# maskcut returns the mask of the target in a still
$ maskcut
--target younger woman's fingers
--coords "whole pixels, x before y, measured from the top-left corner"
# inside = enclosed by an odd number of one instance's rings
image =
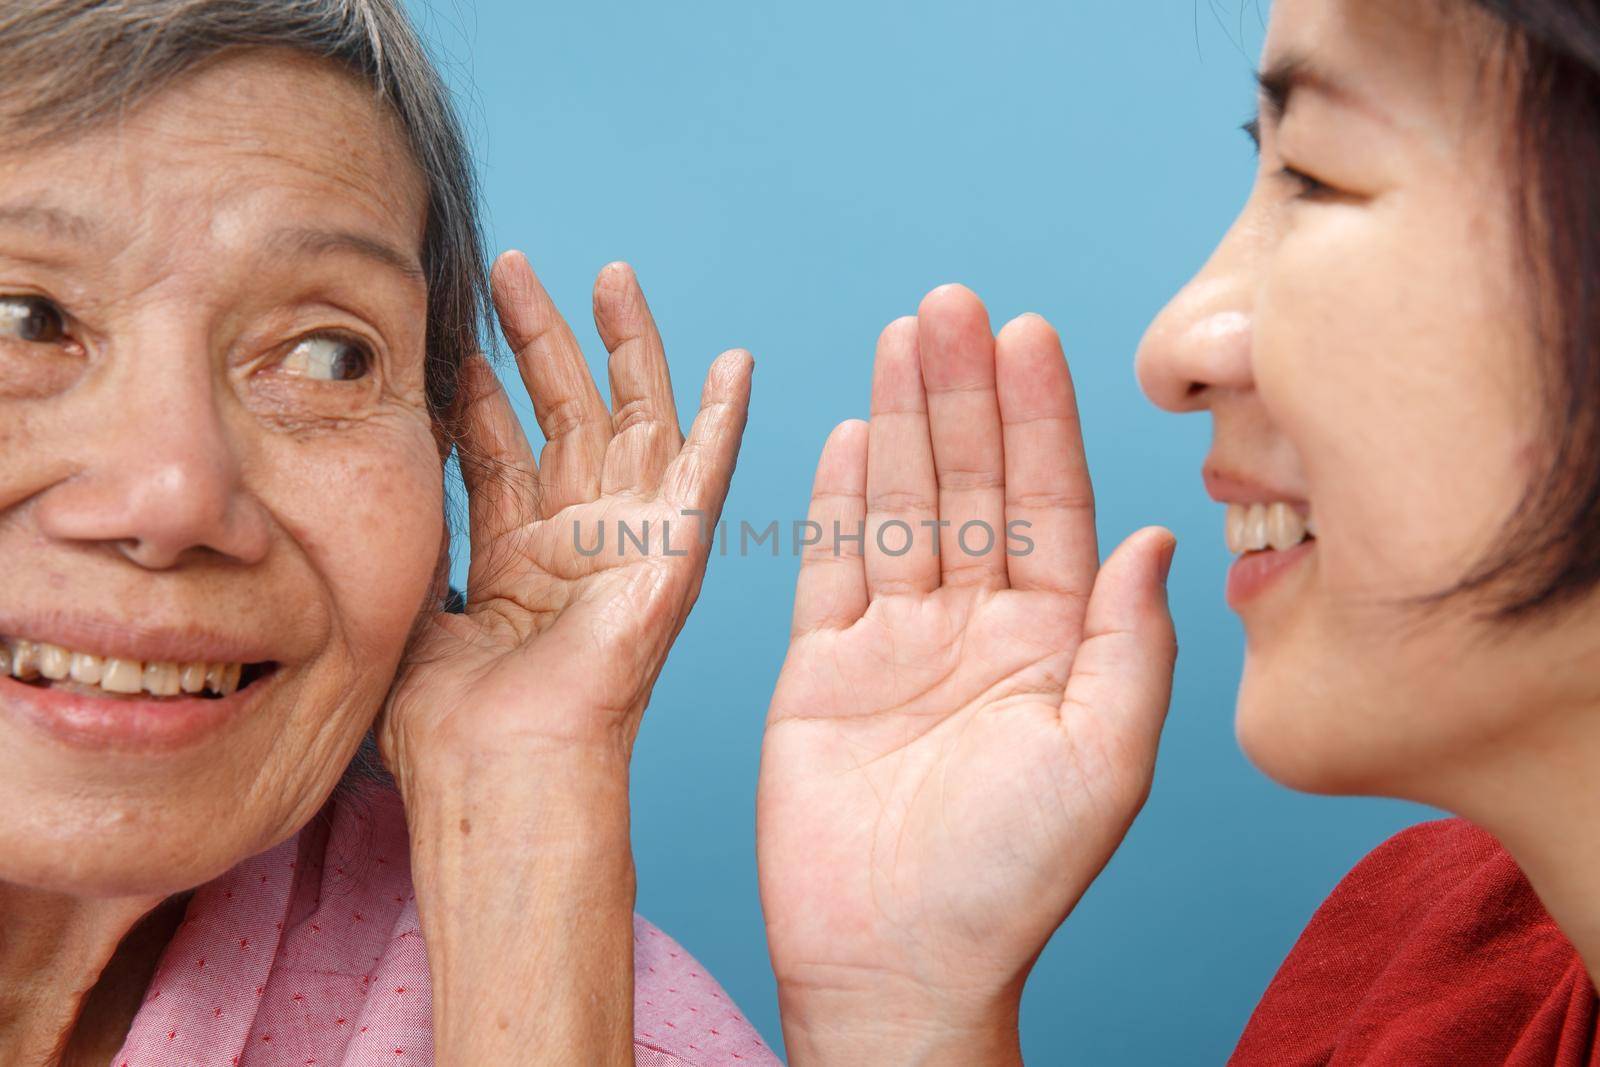
[[[816,470],[806,529],[806,541],[797,586],[791,637],[827,628],[846,628],[858,620],[868,608],[868,587],[863,560],[863,534],[867,505],[869,425],[861,420],[850,420],[837,426],[826,441]]]
[[[468,499],[471,545],[484,547],[503,535],[539,519],[537,470],[533,453],[502,384],[486,358],[476,353],[464,362],[459,386],[464,426],[457,452]]]
[[[545,518],[572,504],[594,500],[599,494],[606,447],[611,435],[611,418],[597,390],[577,341],[523,255],[512,250],[499,257],[492,270],[493,295],[499,321],[519,367],[546,442],[540,461],[543,479],[540,501]]]
[[[656,487],[664,470],[683,442],[662,340],[633,269],[625,263],[611,263],[600,271],[594,290],[594,322],[610,355],[609,368],[612,404],[612,437],[606,453],[601,492],[608,493],[625,488],[648,490]]]
[[[1071,730],[1073,717],[1090,716],[1123,742],[1117,749],[1130,757],[1127,782],[1147,784],[1170,700],[1177,645],[1165,587],[1177,541],[1164,528],[1152,527],[1137,532],[1122,543],[1100,569],[1087,606],[1084,634],[1071,669],[1062,705],[1063,724]]]
[[[701,406],[682,448],[667,466],[661,481],[661,497],[681,512],[684,524],[692,529],[696,523],[706,539],[720,516],[733,473],[748,413],[754,359],[746,350],[736,349],[723,353],[711,366],[702,389]]]
[[[994,339],[985,307],[974,293],[960,285],[945,285],[926,295],[918,310],[918,341],[929,415],[931,443],[938,480],[939,518],[944,525],[940,556],[942,584],[1004,587],[1008,581],[1005,545],[1005,467],[999,407],[996,390]]]
[[[1098,560],[1093,497],[1071,377],[1057,333],[1044,318],[1027,314],[1005,325],[996,341],[997,387],[1004,446],[1005,515],[1008,531],[1016,536],[1006,562],[1012,588],[1049,590],[1087,599],[1094,584]]]
[[[939,489],[929,435],[928,414],[918,350],[916,318],[908,316],[889,324],[879,336],[873,374],[866,471],[866,523],[865,574],[870,595],[925,594],[937,588],[940,581],[940,534],[948,532],[939,529]]]

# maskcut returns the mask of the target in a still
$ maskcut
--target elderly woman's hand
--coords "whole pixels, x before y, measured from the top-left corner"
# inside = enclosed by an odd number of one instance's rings
[[[880,338],[869,423],[845,423],[830,437],[819,463],[810,515],[824,536],[802,565],[790,648],[768,717],[758,801],[761,888],[791,1064],[1018,1063],[1017,1008],[1024,977],[1048,938],[1108,859],[1146,796],[1170,688],[1175,647],[1163,586],[1173,541],[1166,531],[1141,530],[1099,567],[1091,492],[1068,371],[1056,334],[1042,318],[1024,316],[993,337],[984,308],[968,290],[950,286],[929,295],[916,318],[897,321]],[[833,538],[865,523],[864,543]]]
[[[706,561],[707,530],[717,520],[733,471],[747,411],[752,361],[741,349],[724,353],[711,368],[687,442],[681,432],[661,339],[631,268],[615,263],[602,270],[594,288],[594,320],[610,358],[612,410],[601,399],[574,336],[520,252],[503,254],[493,269],[495,307],[547,443],[537,463],[504,389],[481,357],[464,367],[462,469],[469,497],[471,559],[465,614],[435,613],[413,649],[389,703],[379,738],[387,761],[402,781],[445,753],[457,758],[584,751],[627,757],[656,676],[698,593]]]
[[[745,351],[727,352],[712,365],[687,441],[680,431],[661,340],[632,271],[619,263],[603,269],[593,291],[595,324],[610,354],[612,410],[603,404],[575,338],[520,253],[507,253],[492,271],[496,309],[547,441],[537,464],[504,390],[482,358],[471,360],[462,377],[462,469],[469,496],[471,558],[465,614],[433,613],[401,670],[378,731],[381,749],[405,796],[420,910],[434,981],[436,1042],[441,1063],[538,1062],[537,1047],[561,1062],[632,1062],[632,863],[628,837],[627,774],[632,745],[655,680],[700,588],[712,526],[721,511],[745,423],[752,362]]]

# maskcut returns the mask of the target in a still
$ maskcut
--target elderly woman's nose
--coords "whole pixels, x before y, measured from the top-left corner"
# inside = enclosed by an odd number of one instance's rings
[[[88,435],[74,459],[75,471],[44,492],[37,504],[36,517],[43,534],[61,541],[112,546],[133,562],[148,569],[168,569],[197,554],[208,554],[247,564],[262,560],[270,545],[270,526],[263,505],[244,485],[238,449],[214,404],[185,403],[177,410],[137,403],[124,404],[104,433]]]

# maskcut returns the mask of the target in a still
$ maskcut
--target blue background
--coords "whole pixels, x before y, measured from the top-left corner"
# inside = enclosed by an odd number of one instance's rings
[[[1275,786],[1248,765],[1234,744],[1231,719],[1243,634],[1223,603],[1222,509],[1205,499],[1198,475],[1210,424],[1160,414],[1139,395],[1130,361],[1146,323],[1206,257],[1243,200],[1254,170],[1247,139],[1235,129],[1254,106],[1251,73],[1265,25],[1254,0],[916,2],[699,0],[695,4],[416,0],[412,9],[458,92],[480,158],[492,248],[521,247],[578,331],[602,384],[605,356],[589,321],[594,272],[613,258],[634,263],[663,330],[686,422],[708,362],[725,347],[747,346],[757,357],[752,418],[725,517],[756,524],[802,517],[817,449],[836,421],[865,414],[876,333],[938,283],[962,281],[985,297],[996,325],[1027,309],[1043,313],[1063,331],[1076,377],[1096,487],[1103,551],[1146,522],[1167,523],[1181,539],[1171,588],[1183,651],[1153,796],[1125,845],[1038,962],[1023,1004],[1024,1051],[1034,1063],[1217,1064],[1225,1058],[1260,993],[1319,900],[1368,848],[1424,812],[1396,803],[1302,797]],[[784,652],[796,561],[785,556],[714,559],[702,597],[663,674],[636,750],[634,780],[639,909],[700,957],[776,1048],[781,1038],[757,895],[753,803],[765,707]]]

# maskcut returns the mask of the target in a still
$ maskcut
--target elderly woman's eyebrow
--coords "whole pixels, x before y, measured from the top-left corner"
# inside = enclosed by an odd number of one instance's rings
[[[351,230],[331,230],[301,227],[290,227],[275,232],[267,238],[268,246],[284,253],[314,256],[340,252],[360,256],[402,274],[408,281],[425,282],[425,275],[416,255],[405,252],[378,237]],[[54,239],[84,241],[91,239],[100,228],[93,221],[63,209],[30,202],[0,203],[0,227],[30,231]]]
[[[379,237],[351,230],[329,230],[313,228],[293,227],[276,231],[268,239],[269,246],[284,253],[308,256],[318,256],[334,253],[353,254],[400,273],[413,282],[425,282],[425,275],[417,255],[405,252]]]
[[[83,241],[93,236],[98,226],[89,220],[65,210],[33,203],[17,203],[0,204],[0,226],[13,229],[29,230],[52,238]]]

